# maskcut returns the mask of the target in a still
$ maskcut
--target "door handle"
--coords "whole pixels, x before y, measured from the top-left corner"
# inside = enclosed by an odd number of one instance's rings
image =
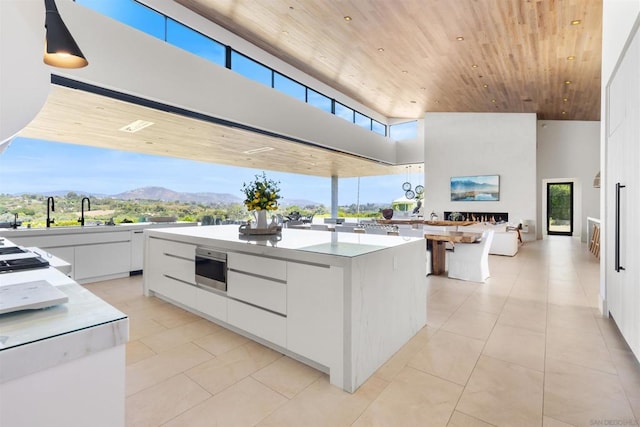
[[[626,269],[620,265],[620,189],[627,187],[619,182],[616,185],[616,198],[615,231],[615,271],[618,272],[623,271]]]

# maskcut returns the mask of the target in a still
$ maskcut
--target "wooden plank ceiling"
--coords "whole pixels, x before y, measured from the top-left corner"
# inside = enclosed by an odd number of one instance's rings
[[[391,118],[420,118],[427,112],[503,112],[536,113],[539,120],[600,120],[601,26],[602,0],[259,0],[174,0],[179,3],[380,113]]]
[[[374,161],[309,145],[260,134],[255,132],[217,124],[145,107],[104,96],[52,84],[51,92],[44,107],[38,115],[19,135],[24,137],[172,157],[243,167],[319,176],[356,177],[406,173],[406,167],[385,165]],[[134,120],[148,121],[154,124],[135,133],[120,131]],[[249,152],[266,148],[272,148],[267,151]]]
[[[175,0],[180,3],[389,118],[422,118],[425,112],[504,112],[537,113],[538,119],[565,120],[600,120],[601,0],[202,0]],[[21,132],[22,136],[198,160],[229,165],[312,175],[348,177],[403,173],[407,166],[386,166],[370,160],[146,108],[93,94],[53,85],[51,96],[39,116]],[[148,120],[156,124],[137,133],[129,134],[117,130],[136,119]],[[267,146],[274,149],[253,155],[244,152]]]

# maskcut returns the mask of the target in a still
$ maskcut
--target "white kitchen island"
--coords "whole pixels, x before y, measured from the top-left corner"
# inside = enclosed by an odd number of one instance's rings
[[[116,427],[125,425],[125,346],[128,339],[128,320],[127,316],[88,291],[56,268],[50,267],[0,273],[0,307],[5,305],[9,287],[47,282],[67,297],[67,302],[41,309],[16,311],[0,314],[0,426],[24,427],[39,426],[65,426],[74,427],[95,426]],[[10,241],[0,238],[0,247],[14,246]]]
[[[237,225],[227,225],[145,230],[144,290],[147,295],[154,294],[325,372],[329,374],[331,383],[349,392],[354,391],[426,324],[426,243],[422,238],[286,229],[280,235],[247,237],[239,234]],[[204,247],[227,253],[227,292],[220,292],[195,284],[195,247]]]

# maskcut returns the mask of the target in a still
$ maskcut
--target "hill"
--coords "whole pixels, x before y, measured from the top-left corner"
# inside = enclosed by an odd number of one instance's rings
[[[176,201],[185,203],[218,204],[241,203],[243,199],[228,193],[223,193],[201,192],[196,193],[178,192],[162,187],[144,187],[109,196],[110,198],[122,200],[144,200],[167,201]]]

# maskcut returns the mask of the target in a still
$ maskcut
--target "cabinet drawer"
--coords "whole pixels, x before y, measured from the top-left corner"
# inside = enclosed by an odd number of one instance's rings
[[[160,267],[162,273],[180,280],[193,284],[195,284],[195,260],[189,260],[177,257],[170,254],[164,254],[161,258],[162,265]]]
[[[234,271],[229,271],[227,282],[227,296],[244,301],[279,313],[286,314],[287,299],[285,283],[267,279]]]
[[[286,261],[278,260],[269,258],[230,252],[232,253],[228,253],[228,268],[235,270],[241,271],[279,280],[286,281],[287,271]]]
[[[165,276],[159,276],[153,278],[153,283],[150,288],[155,292],[170,299],[189,307],[194,307],[196,303],[196,297],[198,289],[194,285],[190,285]]]
[[[149,243],[158,249],[161,253],[171,255],[178,257],[184,258],[195,261],[195,245],[170,241],[151,237],[151,242]]]
[[[197,289],[196,309],[197,310],[214,318],[226,322],[227,320],[227,298],[221,295],[202,289]]]
[[[228,301],[228,323],[239,328],[282,347],[286,347],[286,318],[282,316],[230,299]]]

